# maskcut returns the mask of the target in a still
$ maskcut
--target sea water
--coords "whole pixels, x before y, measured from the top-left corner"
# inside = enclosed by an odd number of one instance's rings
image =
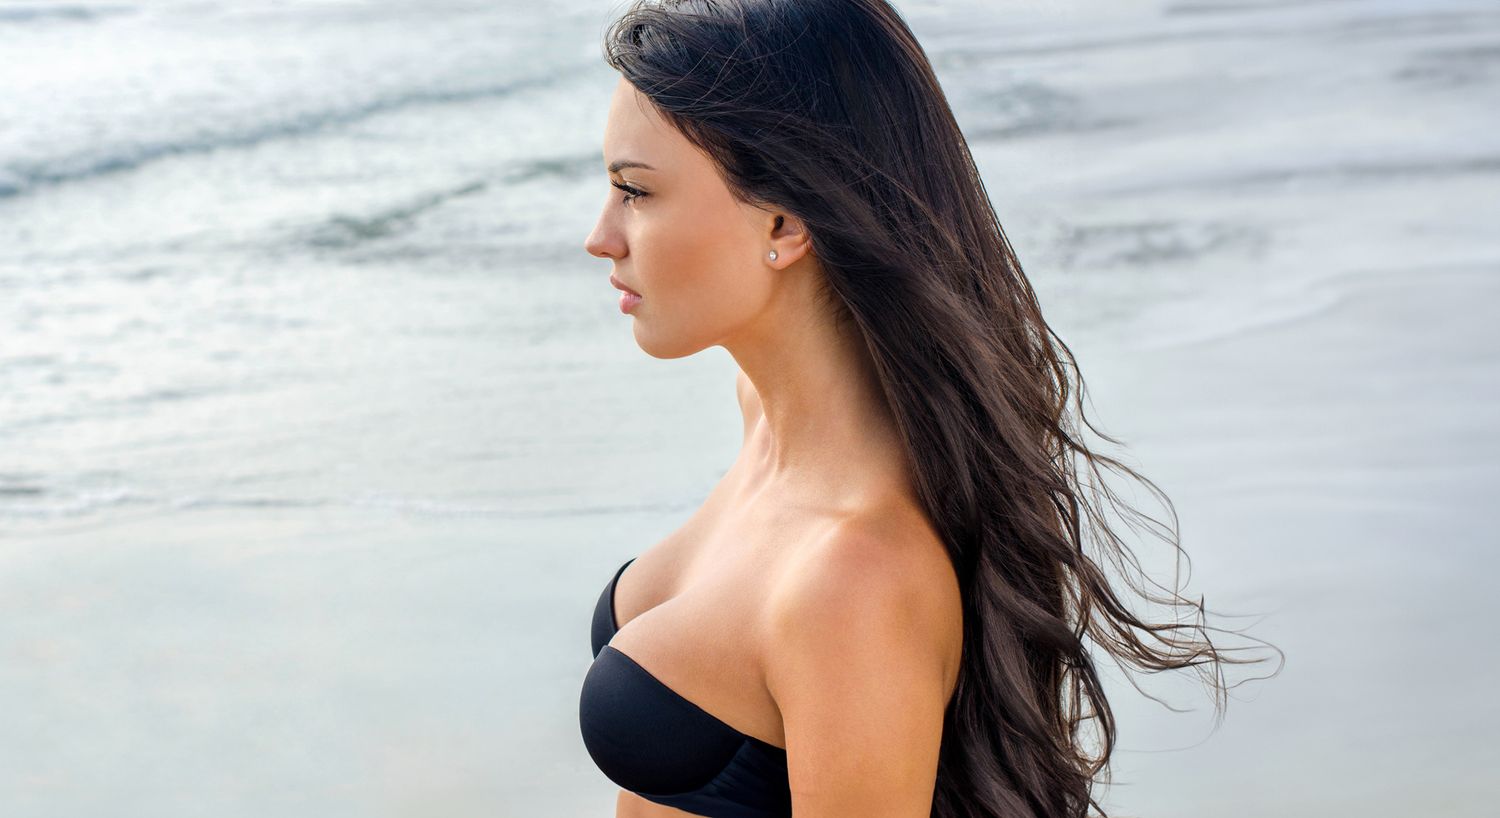
[[[600,59],[600,36],[625,3],[403,1],[0,5],[0,813],[9,816],[593,816],[611,814],[615,789],[588,760],[575,721],[593,603],[616,567],[681,524],[732,461],[741,439],[732,360],[720,347],[682,360],[654,360],[637,348],[602,261],[581,247],[609,195],[600,142],[615,75]],[[1500,483],[1498,304],[1500,300],[1500,6],[1481,0],[1063,0],[898,4],[931,57],[1009,236],[1055,328],[1079,356],[1092,416],[1174,500],[1193,570],[1186,591],[1288,653],[1281,675],[1241,686],[1216,732],[1201,688],[1152,679],[1182,714],[1142,697],[1107,661],[1102,667],[1120,723],[1111,814],[1167,816],[1484,816],[1497,754],[1490,498]],[[1141,556],[1169,573],[1171,552],[1143,541]]]

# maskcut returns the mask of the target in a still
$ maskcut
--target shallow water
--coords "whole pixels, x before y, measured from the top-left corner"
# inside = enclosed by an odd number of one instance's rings
[[[608,815],[615,790],[587,758],[575,722],[592,604],[615,567],[680,524],[735,457],[740,435],[733,362],[722,350],[661,362],[637,349],[601,262],[581,249],[607,194],[599,147],[614,74],[599,61],[599,33],[620,4],[437,2],[5,6],[0,16],[0,368],[0,702],[0,811],[7,815]],[[1055,326],[1079,356],[1095,418],[1175,502],[1192,568],[1187,591],[1288,652],[1280,677],[1238,687],[1221,728],[1191,679],[1137,681],[1190,713],[1175,714],[1142,696],[1105,662],[1121,732],[1106,808],[1125,816],[1482,816],[1500,716],[1487,691],[1500,676],[1487,636],[1494,537],[1479,513],[1500,483],[1500,440],[1492,429],[1500,375],[1497,115],[1500,11],[1492,1],[1102,2],[900,4],[938,69],[1008,233]],[[1170,553],[1147,540],[1139,549],[1170,581]]]

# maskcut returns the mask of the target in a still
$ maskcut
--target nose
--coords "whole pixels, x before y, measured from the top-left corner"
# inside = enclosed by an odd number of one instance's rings
[[[623,255],[623,242],[620,237],[609,229],[606,219],[602,216],[591,232],[586,238],[583,246],[588,253],[596,257],[605,258],[617,258]]]

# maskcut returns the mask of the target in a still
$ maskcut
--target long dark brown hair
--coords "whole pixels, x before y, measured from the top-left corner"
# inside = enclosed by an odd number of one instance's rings
[[[1084,385],[1072,353],[1049,325],[1011,247],[928,58],[899,14],[884,0],[638,0],[606,30],[605,59],[692,143],[713,159],[732,193],[743,202],[782,209],[803,219],[823,275],[821,299],[835,320],[856,327],[872,358],[902,436],[924,508],[945,543],[963,591],[964,645],[959,681],[946,711],[932,813],[942,818],[1074,818],[1097,806],[1092,787],[1107,772],[1117,730],[1084,638],[1100,643],[1115,659],[1152,672],[1198,667],[1215,689],[1216,726],[1228,701],[1221,665],[1260,660],[1231,658],[1207,638],[1202,601],[1153,594],[1130,579],[1126,561],[1146,577],[1130,548],[1106,523],[1105,503],[1182,552],[1174,507],[1157,486],[1123,463],[1086,447],[1078,422],[1111,443],[1083,414]],[[1127,610],[1091,549],[1117,567],[1131,589],[1153,602],[1190,605],[1200,614],[1196,623],[1151,624]],[[1103,478],[1101,467],[1142,481],[1172,514],[1170,527],[1122,503]],[[1089,754],[1080,735],[1084,722],[1098,723],[1101,752]]]

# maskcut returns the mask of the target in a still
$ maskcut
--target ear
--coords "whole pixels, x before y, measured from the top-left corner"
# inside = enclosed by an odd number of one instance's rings
[[[802,220],[793,214],[782,211],[773,211],[768,216],[768,230],[765,263],[779,269],[784,269],[812,251],[810,237]],[[770,259],[768,255],[773,249],[776,253],[776,259]]]

